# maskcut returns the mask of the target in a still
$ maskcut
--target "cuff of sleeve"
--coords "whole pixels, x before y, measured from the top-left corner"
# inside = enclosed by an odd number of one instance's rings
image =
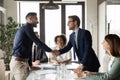
[[[84,64],[80,63],[81,66],[84,66],[82,65]]]
[[[61,54],[59,50],[58,49],[58,53]]]

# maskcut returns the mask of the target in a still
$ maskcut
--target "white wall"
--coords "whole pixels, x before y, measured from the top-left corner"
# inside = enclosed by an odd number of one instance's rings
[[[86,27],[85,25],[86,29],[87,29],[91,32],[93,40],[93,48],[95,51],[97,55],[98,53],[98,46],[97,48],[98,44],[97,46],[98,40],[97,36],[98,34],[98,30],[97,32],[98,28],[97,24],[98,20],[98,16],[97,13],[98,15],[97,10],[97,0],[86,0],[86,7],[85,5],[86,9],[85,12],[86,10],[86,14],[85,18],[86,16],[85,22],[86,20]]]
[[[17,21],[17,2],[13,0],[4,0],[4,7],[6,10],[6,18],[10,17],[10,16],[14,18],[15,21]]]
[[[103,40],[106,33],[105,29],[106,30],[105,26],[106,28],[106,2],[103,2],[103,3],[99,5],[99,36],[98,34],[99,38],[99,45],[98,43],[99,49],[99,58],[102,66],[101,67],[101,71],[104,71],[103,66],[104,66],[103,63],[103,61],[106,65],[105,61],[102,60],[104,60],[105,50],[103,50],[103,48],[101,44]]]

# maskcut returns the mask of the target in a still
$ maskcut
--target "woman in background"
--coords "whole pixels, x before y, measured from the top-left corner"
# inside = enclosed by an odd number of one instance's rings
[[[107,36],[106,34],[104,41],[102,43],[104,49],[105,49],[109,56],[111,56],[113,59],[112,66],[111,64],[111,69],[109,71],[102,73],[98,72],[94,72],[86,71],[79,73],[77,73],[77,76],[82,77],[86,77],[86,80],[120,80],[120,37],[115,34],[108,34]]]
[[[70,51],[66,53],[58,56],[56,57],[55,57],[52,55],[50,55],[50,59],[49,60],[50,62],[55,64],[66,63],[70,63],[71,61],[71,51]],[[65,35],[58,35],[56,36],[54,41],[55,41],[56,46],[57,47],[53,48],[58,50],[64,48],[64,46],[65,46],[67,41]]]

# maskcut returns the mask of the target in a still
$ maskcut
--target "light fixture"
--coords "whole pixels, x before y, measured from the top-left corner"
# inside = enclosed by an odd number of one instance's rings
[[[51,9],[49,10],[55,9],[59,9],[59,6],[57,4],[53,3],[53,0],[49,0],[49,3],[44,4],[42,7],[42,9]]]

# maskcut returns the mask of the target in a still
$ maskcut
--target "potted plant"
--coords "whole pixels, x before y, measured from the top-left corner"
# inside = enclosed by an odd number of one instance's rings
[[[15,34],[17,30],[18,25],[17,22],[14,21],[12,17],[8,17],[7,22],[7,24],[6,25],[2,24],[0,24],[0,40],[2,47],[0,48],[4,51],[5,51],[4,57],[3,58],[6,66],[6,70],[9,70],[9,63],[11,58],[11,54],[13,45],[13,41]]]

